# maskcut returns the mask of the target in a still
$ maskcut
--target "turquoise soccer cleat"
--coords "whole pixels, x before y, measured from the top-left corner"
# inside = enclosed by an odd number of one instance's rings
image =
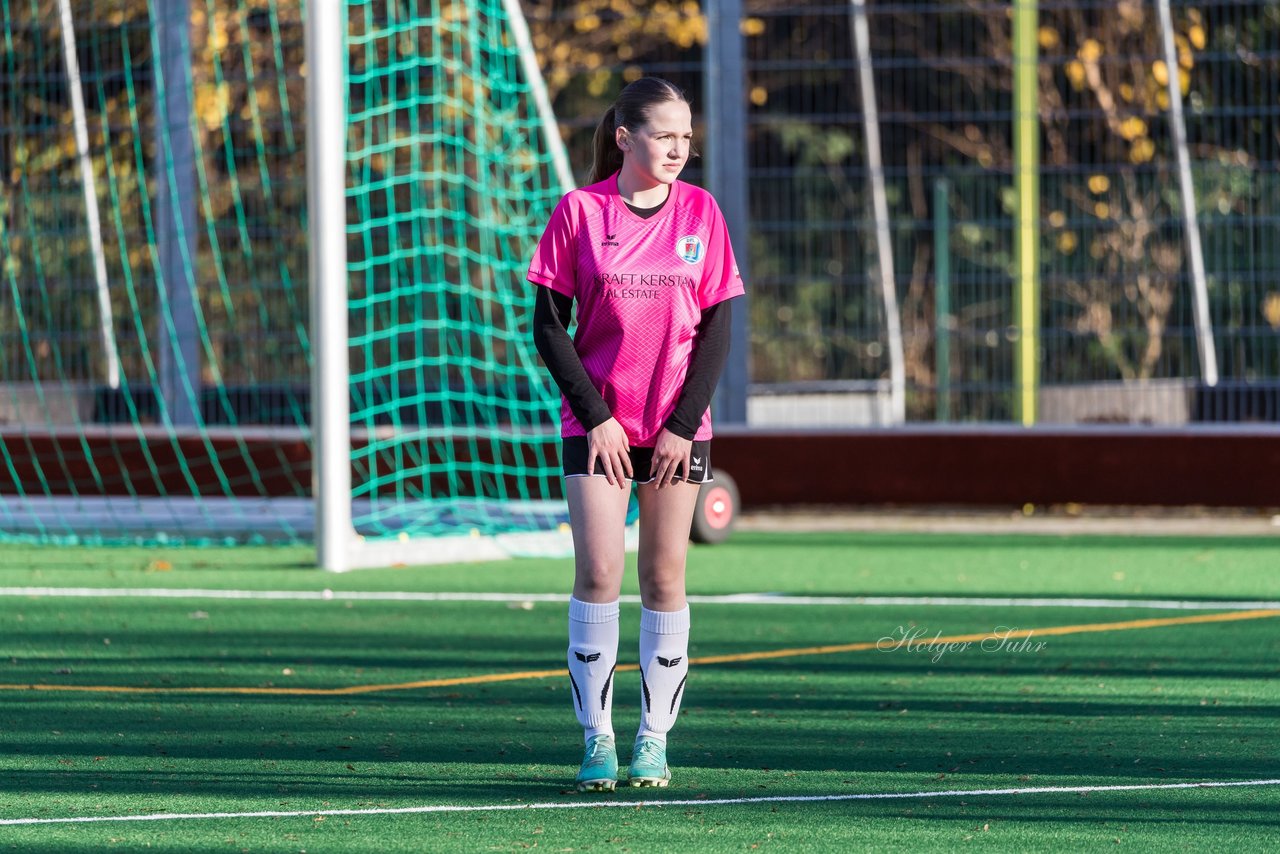
[[[607,735],[597,735],[588,740],[583,761],[576,778],[576,787],[579,792],[602,791],[613,791],[617,785],[618,769],[617,753],[614,738]]]
[[[641,736],[636,740],[629,770],[630,785],[634,787],[666,787],[672,776],[666,762],[666,743],[650,736]]]

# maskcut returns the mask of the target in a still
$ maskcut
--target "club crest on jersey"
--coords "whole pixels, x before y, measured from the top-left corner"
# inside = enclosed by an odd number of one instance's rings
[[[696,235],[679,237],[676,243],[676,254],[685,262],[689,264],[695,264],[702,260],[704,251],[703,241]]]

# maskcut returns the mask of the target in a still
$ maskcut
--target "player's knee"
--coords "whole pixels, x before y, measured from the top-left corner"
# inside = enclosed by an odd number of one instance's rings
[[[684,575],[683,571],[652,571],[641,574],[640,583],[643,597],[646,602],[664,602],[682,600],[685,590]]]
[[[617,592],[620,587],[622,572],[622,568],[608,563],[588,563],[578,567],[576,583],[575,587],[581,593],[590,595],[589,601],[604,601]]]

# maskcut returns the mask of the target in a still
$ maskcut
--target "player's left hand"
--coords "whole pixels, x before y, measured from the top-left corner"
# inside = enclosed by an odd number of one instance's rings
[[[650,475],[655,479],[655,487],[660,488],[673,484],[677,470],[687,480],[689,471],[692,441],[678,436],[664,428],[660,433],[656,442],[652,459]]]

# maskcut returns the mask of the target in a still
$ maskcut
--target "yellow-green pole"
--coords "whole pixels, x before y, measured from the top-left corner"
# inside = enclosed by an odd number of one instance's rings
[[[1040,334],[1039,323],[1039,151],[1040,143],[1038,109],[1038,0],[1014,0],[1013,19],[1014,125],[1015,186],[1017,202],[1016,225],[1016,293],[1015,304],[1018,333],[1015,358],[1015,405],[1017,416],[1024,426],[1035,425],[1037,418]]]

